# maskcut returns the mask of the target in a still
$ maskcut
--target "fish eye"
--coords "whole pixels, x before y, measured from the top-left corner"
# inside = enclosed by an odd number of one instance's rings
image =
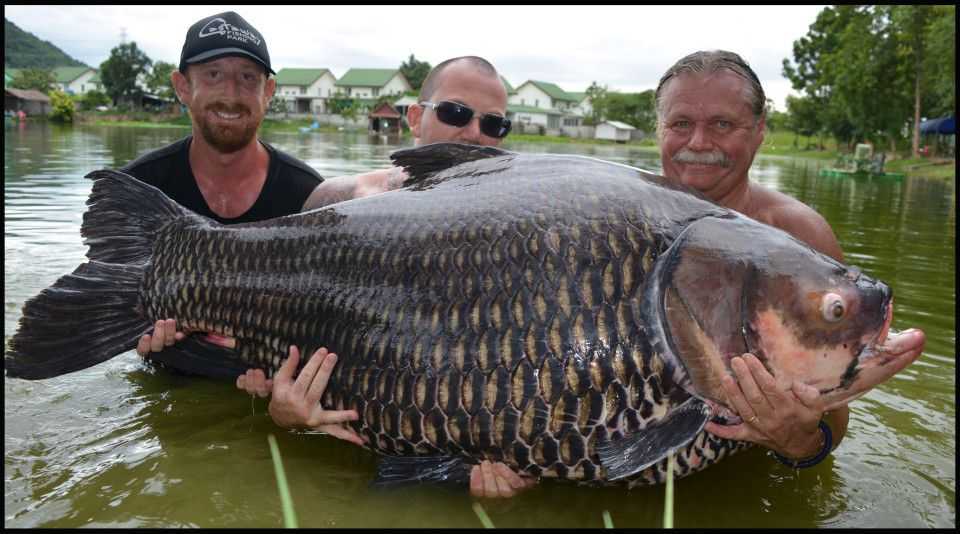
[[[839,321],[845,316],[846,310],[846,306],[842,297],[834,293],[828,293],[823,298],[821,306],[822,315],[825,321],[833,323]]]

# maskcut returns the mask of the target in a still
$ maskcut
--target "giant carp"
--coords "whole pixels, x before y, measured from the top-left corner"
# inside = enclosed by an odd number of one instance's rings
[[[306,354],[323,345],[340,356],[322,401],[330,409],[355,409],[361,417],[351,424],[382,457],[378,481],[462,480],[469,465],[488,458],[536,475],[596,483],[647,484],[661,482],[668,455],[675,454],[678,477],[701,470],[747,445],[706,434],[703,426],[712,418],[733,417],[720,383],[735,355],[754,353],[785,389],[795,380],[817,387],[827,409],[846,403],[905,366],[903,354],[921,349],[889,331],[893,311],[891,288],[814,250],[785,233],[710,202],[696,192],[634,167],[578,156],[518,154],[490,147],[437,144],[395,152],[391,158],[410,175],[401,189],[267,221],[225,226],[187,211],[152,187],[114,170],[96,171],[82,226],[89,260],[29,301],[4,358],[7,376],[38,380],[86,368],[133,348],[158,318],[175,318],[183,328],[237,338],[233,357],[272,376],[294,344]]]

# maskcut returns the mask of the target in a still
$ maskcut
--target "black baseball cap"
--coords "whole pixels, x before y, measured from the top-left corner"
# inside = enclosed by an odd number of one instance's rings
[[[272,70],[265,40],[258,31],[237,13],[229,11],[204,18],[192,25],[187,32],[181,55],[179,70],[184,73],[189,64],[201,63],[225,56],[242,56],[251,58],[261,64],[269,74],[277,74]]]

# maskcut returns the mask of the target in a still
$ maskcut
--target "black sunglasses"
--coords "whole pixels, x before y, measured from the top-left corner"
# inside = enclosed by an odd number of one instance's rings
[[[444,101],[437,103],[423,101],[419,103],[434,109],[439,120],[446,124],[457,127],[466,127],[474,116],[474,110],[464,105],[449,101]],[[505,138],[511,130],[511,121],[501,116],[492,114],[481,114],[480,119],[480,131],[487,136],[495,138]]]

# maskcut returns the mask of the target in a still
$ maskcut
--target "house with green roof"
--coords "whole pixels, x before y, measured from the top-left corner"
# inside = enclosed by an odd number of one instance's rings
[[[509,99],[509,103],[526,106],[540,107],[546,109],[555,109],[563,111],[573,108],[579,103],[577,98],[568,93],[554,83],[532,80],[528,80],[516,88],[515,92]]]
[[[576,127],[581,125],[583,118],[579,111],[578,107],[580,100],[577,96],[569,93],[553,83],[533,80],[528,80],[516,88],[513,94],[508,97],[508,117],[511,109],[525,109],[517,114],[518,121],[542,126],[553,134],[558,134],[563,127]]]
[[[364,100],[375,99],[388,95],[400,97],[406,92],[414,90],[409,82],[399,69],[381,69],[351,68],[334,84],[338,88],[343,96]]]
[[[94,77],[98,75],[97,70],[87,67],[56,67],[52,70],[55,80],[55,84],[64,92],[71,95],[78,94],[83,94],[92,90],[98,89],[98,84],[91,82]]]
[[[286,102],[288,111],[294,113],[311,113],[315,114],[326,113],[328,101],[337,91],[335,86],[337,79],[329,69],[323,68],[283,68],[278,71],[275,77],[276,83],[276,89],[274,98],[278,98]]]
[[[98,70],[87,67],[57,67],[49,69],[53,75],[55,88],[68,94],[83,94],[92,90],[102,90]],[[10,77],[10,81],[17,76],[18,72],[25,69],[19,68],[5,68],[5,74]]]

